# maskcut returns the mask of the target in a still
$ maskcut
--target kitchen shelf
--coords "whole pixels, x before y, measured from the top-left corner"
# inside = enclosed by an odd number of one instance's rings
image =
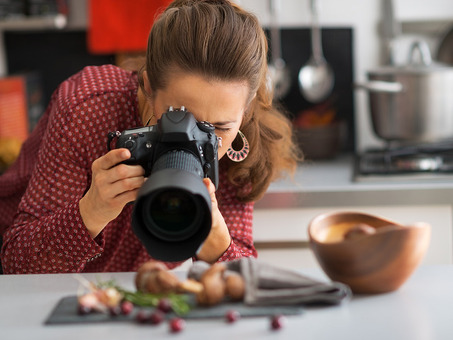
[[[27,30],[32,30],[49,29],[47,28],[56,29],[63,29],[67,24],[67,17],[62,14],[58,14],[53,16],[31,17],[21,17],[8,19],[4,19],[0,20],[0,31],[4,31],[6,30],[10,31]]]

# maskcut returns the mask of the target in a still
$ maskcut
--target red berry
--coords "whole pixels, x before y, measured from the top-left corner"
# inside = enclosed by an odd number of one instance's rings
[[[278,330],[282,328],[286,322],[286,318],[282,315],[274,315],[271,319],[271,328],[274,330]]]
[[[161,298],[158,303],[157,308],[164,313],[169,313],[172,309],[171,301],[170,300],[166,298]]]
[[[134,307],[133,303],[129,301],[123,301],[121,304],[121,313],[124,315],[128,315],[133,311]]]
[[[177,317],[170,319],[170,331],[173,333],[181,332],[185,327],[185,320],[181,318]]]
[[[156,309],[151,315],[150,314],[149,320],[151,324],[156,325],[160,324],[165,318],[164,313],[161,311]]]
[[[144,310],[140,310],[136,315],[136,321],[142,324],[147,322],[149,317],[148,318],[148,313]]]
[[[226,319],[228,323],[233,323],[240,319],[240,313],[238,311],[234,310],[229,310],[225,315]]]

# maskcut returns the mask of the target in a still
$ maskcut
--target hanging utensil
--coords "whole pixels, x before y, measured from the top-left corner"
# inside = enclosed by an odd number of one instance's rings
[[[299,70],[299,84],[300,90],[305,99],[313,103],[320,102],[328,97],[332,91],[334,83],[334,75],[332,69],[325,59],[323,55],[321,37],[321,32],[318,19],[318,4],[317,0],[311,0],[310,6],[312,15],[311,37],[312,51],[312,55],[306,64]]]
[[[289,91],[291,84],[290,73],[282,56],[281,47],[281,34],[278,22],[278,17],[280,5],[280,0],[269,0],[270,25],[271,43],[271,60],[268,66],[269,74],[268,86],[273,89],[274,97],[276,99],[280,99],[286,96]]]
[[[396,20],[394,7],[393,0],[383,0],[382,5],[382,17],[383,15],[381,26],[381,35],[384,49],[383,54],[384,64],[395,65],[395,41],[397,37],[401,34],[401,24]]]

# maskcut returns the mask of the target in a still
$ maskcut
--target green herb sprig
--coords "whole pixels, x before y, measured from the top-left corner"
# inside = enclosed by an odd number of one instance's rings
[[[107,288],[112,287],[119,291],[123,296],[124,300],[130,301],[135,305],[142,307],[157,307],[160,300],[166,298],[170,301],[172,308],[173,312],[178,315],[184,315],[188,313],[191,309],[191,305],[189,302],[189,296],[186,294],[179,294],[175,293],[161,294],[146,293],[138,291],[130,291],[123,288],[116,284],[115,280],[110,280],[108,281],[98,282],[97,285],[100,288]]]

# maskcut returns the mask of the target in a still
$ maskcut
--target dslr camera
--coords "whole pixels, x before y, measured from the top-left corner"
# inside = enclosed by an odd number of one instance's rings
[[[128,148],[132,156],[123,163],[131,165],[140,165],[144,168],[147,179],[140,189],[132,212],[132,229],[152,258],[164,261],[182,261],[194,256],[210,232],[212,220],[210,195],[202,180],[207,177],[211,179],[217,189],[218,183],[218,139],[213,125],[207,122],[199,122],[183,107],[177,109],[169,108],[154,126],[136,128],[122,131],[108,133],[108,147],[111,148],[112,142],[116,137],[116,148]]]

